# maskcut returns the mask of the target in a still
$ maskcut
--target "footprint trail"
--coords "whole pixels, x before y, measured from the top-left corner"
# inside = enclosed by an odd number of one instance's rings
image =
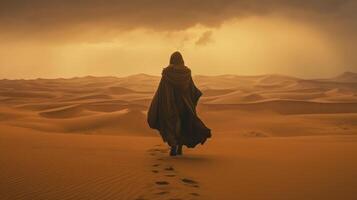
[[[142,198],[142,200],[147,199],[147,200],[152,199],[179,200],[189,199],[196,200],[200,199],[201,195],[199,190],[200,186],[199,182],[191,178],[186,177],[185,175],[176,170],[175,166],[169,163],[170,159],[168,155],[169,150],[161,145],[156,145],[147,151],[149,155],[153,157],[153,161],[151,165],[151,171],[154,175],[155,180],[154,180],[152,185],[153,187],[152,194],[148,194],[148,197]],[[140,198],[136,200],[141,200]]]

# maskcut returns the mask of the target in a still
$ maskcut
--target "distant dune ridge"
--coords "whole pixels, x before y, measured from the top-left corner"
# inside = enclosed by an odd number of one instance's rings
[[[246,116],[256,117],[256,127],[260,127],[261,131],[270,136],[310,135],[310,129],[319,129],[311,134],[352,134],[356,127],[356,123],[349,123],[331,122],[332,118],[347,114],[346,120],[352,120],[356,118],[357,110],[357,73],[347,72],[330,79],[320,79],[310,80],[278,75],[244,76],[231,75],[209,76],[198,75],[194,77],[195,83],[203,92],[199,107],[199,111],[205,121],[212,127],[215,132],[222,133],[228,130],[223,127],[235,126],[235,134],[244,135],[255,127],[248,127],[250,123],[242,123],[250,117],[241,117]],[[0,125],[19,127],[40,131],[93,134],[133,135],[152,136],[157,134],[146,126],[146,111],[161,77],[142,74],[138,74],[125,77],[95,77],[91,76],[66,79],[0,80],[0,107],[1,111],[0,120]],[[295,132],[271,131],[274,123],[269,123],[269,114],[277,119],[286,119],[281,123],[286,123],[301,129],[306,127],[307,131]],[[324,125],[313,123],[310,118],[317,118],[316,115],[325,115],[331,119],[327,121],[320,120]],[[297,123],[290,124],[289,119],[294,120],[302,119],[302,123]],[[214,119],[219,116],[228,120],[223,122]],[[330,126],[336,127],[331,132]],[[325,133],[323,126],[329,131]],[[344,129],[338,130],[341,125]]]
[[[246,76],[229,75],[213,76],[194,76],[194,82],[204,92],[197,108],[200,116],[212,131],[213,137],[202,146],[192,149],[184,149],[184,157],[168,157],[168,149],[156,132],[148,128],[146,117],[148,107],[160,80],[159,76],[140,74],[124,77],[95,77],[91,76],[67,79],[0,80],[0,200],[11,200],[81,200],[115,199],[126,200],[162,200],[175,199],[210,200],[263,199],[272,200],[283,199],[300,200],[304,199],[325,200],[357,200],[357,144],[357,77],[355,73],[348,72],[334,78],[310,80],[278,75]]]

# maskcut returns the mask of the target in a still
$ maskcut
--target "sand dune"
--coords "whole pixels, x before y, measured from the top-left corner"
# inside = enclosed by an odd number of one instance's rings
[[[41,115],[41,116],[49,118],[63,118],[78,117],[87,115],[90,113],[84,111],[80,106],[76,105],[70,105],[70,106],[53,109],[38,113]]]
[[[233,89],[205,89],[204,91],[203,89],[205,97],[218,96],[228,94],[232,92],[237,91]]]
[[[199,114],[213,133],[213,138],[202,147],[192,150],[186,150],[187,154],[181,158],[171,158],[167,156],[167,149],[156,132],[148,127],[146,121],[146,112],[161,77],[142,74],[125,77],[79,77],[68,79],[0,80],[0,200],[25,199],[38,200],[101,199],[145,200],[154,199],[228,199],[324,199],[356,199],[357,175],[355,158],[357,154],[357,75],[349,72],[330,79],[309,80],[279,75],[243,76],[230,75],[212,76],[194,76],[194,82],[204,92],[197,109]]]
[[[139,110],[124,109],[119,111],[107,113],[102,113],[95,115],[85,116],[80,118],[68,119],[58,122],[65,132],[89,133],[96,134],[126,135],[131,135],[150,136],[150,134],[154,134],[154,131],[150,129],[145,123],[136,123],[139,121],[146,121],[146,115]]]
[[[265,101],[256,103],[236,104],[205,104],[206,109],[223,110],[221,109],[230,110],[239,110],[253,112],[258,112],[271,111],[280,114],[327,114],[350,113],[357,113],[357,103],[328,103],[312,102],[302,101],[280,100],[275,100],[271,101]]]
[[[351,82],[356,83],[357,81],[357,74],[352,72],[344,72],[343,74],[336,76],[338,77],[333,78],[334,81],[343,82]]]
[[[0,109],[11,108],[13,111],[2,114],[3,118],[10,118],[11,112],[22,113],[21,121],[3,121],[2,123],[11,126],[33,128],[47,132],[60,132],[113,134],[117,135],[126,132],[150,136],[156,133],[148,131],[144,114],[161,77],[139,74],[127,77],[95,77],[89,76],[80,78],[64,79],[9,80],[0,80],[0,96],[1,100]],[[251,115],[259,121],[264,118],[269,117],[266,113],[277,118],[292,114],[297,120],[301,114],[322,114],[335,115],[351,113],[356,113],[357,93],[355,74],[349,72],[331,79],[308,80],[279,75],[243,76],[230,75],[214,76],[194,76],[195,82],[204,94],[201,100],[202,106],[198,109],[203,118],[215,118],[227,114],[228,116],[241,115],[242,113]],[[237,135],[282,135],[259,130],[253,125],[245,130],[237,128]],[[216,132],[223,132],[227,129],[214,120],[209,120],[209,126],[214,127]],[[290,126],[300,129],[305,126],[305,135],[310,135],[311,123],[303,124],[291,124]],[[136,119],[137,127],[128,125],[132,119]],[[330,135],[341,134],[341,131],[324,132]],[[124,110],[128,110],[127,114],[120,114]],[[90,126],[86,127],[85,123],[94,123]],[[286,133],[286,136],[296,135],[293,133]],[[211,116],[213,109],[216,116]],[[249,134],[260,132],[263,134]],[[231,123],[239,123],[239,120]],[[123,121],[122,125],[119,121]]]

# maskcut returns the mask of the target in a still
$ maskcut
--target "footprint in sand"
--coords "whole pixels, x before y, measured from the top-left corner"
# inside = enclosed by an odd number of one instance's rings
[[[181,179],[181,180],[185,185],[194,187],[198,188],[199,186],[197,181],[191,179],[185,178]]]
[[[160,164],[153,164],[152,167],[156,167],[155,168],[160,166]],[[158,173],[159,171],[155,169],[151,171],[154,173]]]
[[[149,152],[156,153],[154,152],[163,153],[168,153],[169,150],[166,148],[151,148],[153,149],[149,149],[148,152]]]
[[[189,184],[198,184],[198,182],[195,182],[197,181],[190,179],[185,178],[181,179],[182,181],[183,182]]]
[[[170,167],[165,168],[166,171],[174,171],[174,168],[170,166]]]
[[[162,149],[164,150],[160,150],[160,154],[161,153],[165,154],[168,153],[168,150],[166,149]]]
[[[195,196],[201,196],[197,193],[190,193],[190,195]]]
[[[164,191],[156,193],[156,195],[164,195],[169,193],[169,191]]]
[[[158,185],[167,185],[170,183],[166,181],[156,181],[155,183]]]
[[[153,149],[146,150],[149,152],[153,154],[156,154],[154,153],[165,151],[162,149],[153,148]]]
[[[173,166],[167,165],[169,166],[164,166],[164,163],[160,162],[161,163],[156,163],[152,164],[153,170],[150,170],[154,173],[156,174],[158,180],[159,178],[159,181],[155,181],[155,185],[157,185],[157,190],[159,190],[155,193],[151,193],[154,195],[159,195],[161,196],[168,195],[167,198],[169,200],[182,200],[188,198],[190,199],[199,197],[201,195],[195,191],[191,191],[191,193],[186,193],[187,197],[183,198],[174,197],[170,198],[171,194],[170,187],[169,188],[170,183],[169,182],[164,180],[160,180],[161,178],[166,176],[171,178],[170,180],[175,182],[179,181],[182,185],[197,188],[199,188],[199,183],[195,180],[187,178],[176,178],[178,174],[176,173],[178,173]],[[161,154],[167,153],[169,149],[157,148],[153,148],[148,151],[152,155],[157,156],[156,160],[161,161],[165,160],[165,159],[161,157]],[[185,190],[183,189],[180,193],[182,192],[182,196],[186,196],[183,194]],[[159,147],[161,145],[155,145],[155,147]],[[173,192],[176,193],[177,191]],[[164,174],[161,173],[163,172]],[[192,189],[195,190],[197,189]]]

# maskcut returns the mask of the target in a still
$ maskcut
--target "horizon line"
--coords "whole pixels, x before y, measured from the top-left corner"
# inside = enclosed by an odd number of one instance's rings
[[[155,75],[147,73],[136,73],[134,74],[130,74],[122,76],[108,75],[86,75],[80,76],[62,77],[44,78],[46,77],[28,78],[0,78],[0,81],[5,80],[29,80],[27,81],[34,80],[40,80],[38,79],[47,80],[63,79],[67,80],[74,79],[87,78],[91,77],[92,78],[125,78],[133,76],[137,76],[142,75],[156,77],[161,77],[161,73],[160,75]],[[271,73],[261,74],[251,75],[231,74],[220,74],[214,75],[196,74],[192,75],[192,77],[201,76],[209,77],[230,76],[249,77],[270,76],[281,76],[295,78],[304,80],[304,79],[308,80],[323,79],[329,79],[344,75],[345,74],[353,74],[357,75],[357,72],[351,71],[344,71],[344,72],[336,74],[336,75],[328,77],[312,78],[302,78],[298,76],[284,74],[282,73]]]

